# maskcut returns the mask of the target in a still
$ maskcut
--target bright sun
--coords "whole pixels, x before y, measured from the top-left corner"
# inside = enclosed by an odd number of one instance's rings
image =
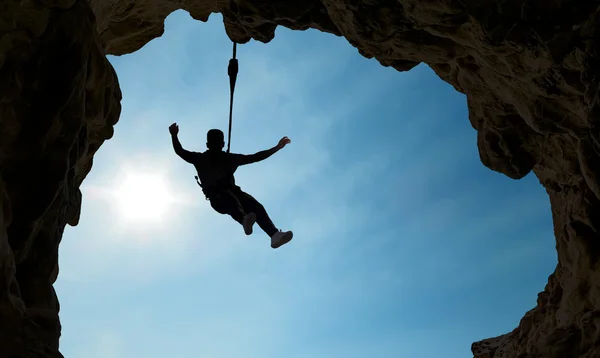
[[[145,172],[133,173],[130,172],[125,174],[114,192],[117,205],[123,219],[132,222],[155,223],[157,224],[163,222],[171,208],[174,199],[165,177],[158,174]]]

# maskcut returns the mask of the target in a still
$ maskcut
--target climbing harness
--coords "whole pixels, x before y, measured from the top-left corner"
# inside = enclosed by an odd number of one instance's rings
[[[231,136],[232,128],[233,103],[235,86],[239,69],[238,65],[238,61],[236,57],[237,43],[233,40],[233,46],[232,57],[229,61],[227,73],[228,72],[230,87],[230,93],[229,116],[228,137],[227,144],[227,153],[230,153]],[[195,176],[196,181],[198,185],[202,188],[202,186],[198,177],[199,176]],[[205,200],[210,200],[207,196]]]

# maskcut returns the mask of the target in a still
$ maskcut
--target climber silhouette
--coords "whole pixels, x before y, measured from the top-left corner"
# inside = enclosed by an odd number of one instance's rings
[[[174,122],[169,128],[175,153],[184,160],[196,168],[203,192],[214,210],[221,214],[227,214],[243,226],[246,235],[251,235],[255,221],[271,239],[271,247],[275,249],[289,242],[294,234],[290,231],[283,232],[276,228],[262,205],[250,195],[242,191],[240,187],[235,184],[234,173],[239,166],[258,162],[268,158],[291,142],[287,137],[283,137],[275,147],[249,155],[228,153],[223,151],[224,143],[224,133],[217,129],[210,129],[207,134],[207,151],[201,153],[188,151],[183,148],[178,138],[179,126]]]

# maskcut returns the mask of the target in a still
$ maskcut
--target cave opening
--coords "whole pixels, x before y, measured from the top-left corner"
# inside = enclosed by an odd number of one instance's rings
[[[173,154],[167,128],[172,121],[180,124],[182,144],[188,149],[202,151],[206,130],[214,127],[226,130],[228,91],[226,69],[231,49],[219,15],[212,15],[207,24],[192,20],[185,11],[176,11],[167,18],[165,33],[133,54],[109,58],[117,73],[123,95],[121,116],[114,135],[94,156],[94,167],[82,185],[83,201],[80,225],[66,229],[60,249],[60,275],[55,285],[61,304],[61,352],[67,357],[198,356],[267,357],[342,356],[353,357],[380,356],[463,357],[470,354],[470,342],[510,331],[534,302],[556,264],[549,199],[533,173],[516,182],[483,166],[477,151],[475,130],[469,125],[465,96],[440,79],[426,64],[402,73],[360,56],[346,41],[312,30],[300,33],[279,27],[275,39],[266,45],[252,41],[237,48],[240,68],[236,90],[232,152],[253,152],[273,145],[283,134],[292,138],[292,145],[268,161],[237,171],[239,184],[262,201],[276,221],[295,230],[295,243],[274,253],[259,232],[248,239],[230,219],[212,212],[193,180],[194,171]],[[147,185],[148,196],[131,194]],[[166,188],[160,193],[152,192],[153,187]],[[118,200],[129,193],[129,201]]]

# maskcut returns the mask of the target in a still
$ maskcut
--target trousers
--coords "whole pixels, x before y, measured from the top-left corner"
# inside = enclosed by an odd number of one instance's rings
[[[231,216],[238,223],[242,224],[245,215],[252,213],[256,214],[256,222],[265,233],[271,237],[275,234],[278,230],[273,223],[262,204],[249,194],[244,192],[238,187],[222,189],[212,192],[209,199],[211,207],[218,213]]]

